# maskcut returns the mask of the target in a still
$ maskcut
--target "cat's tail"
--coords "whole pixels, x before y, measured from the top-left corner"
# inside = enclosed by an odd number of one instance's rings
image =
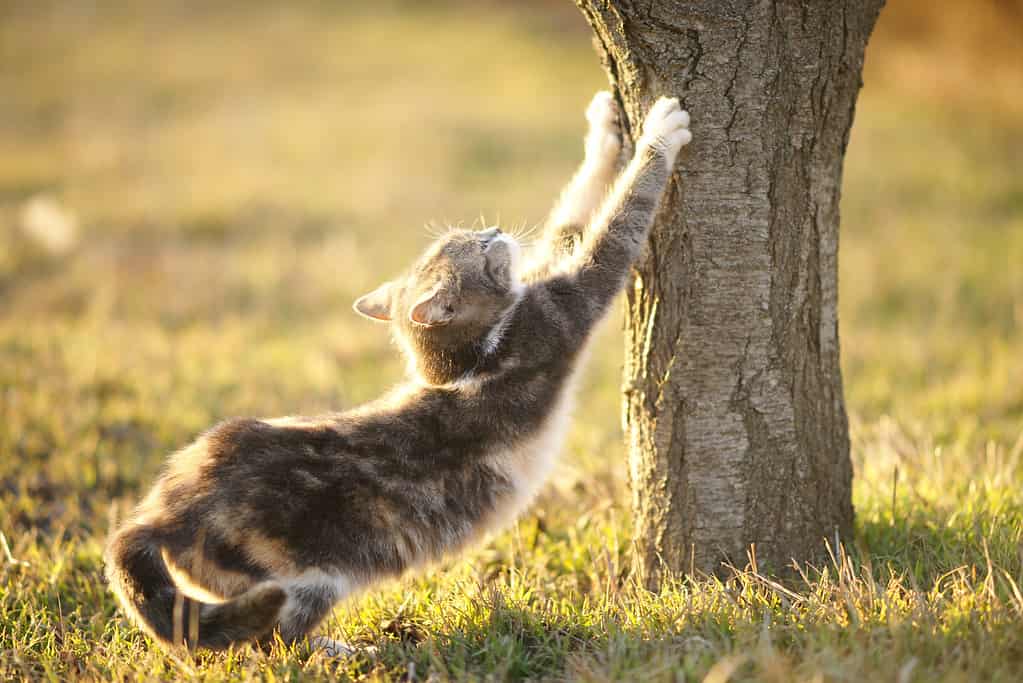
[[[153,637],[166,644],[185,644],[190,648],[223,649],[236,642],[252,640],[269,634],[277,623],[279,613],[286,599],[285,591],[275,582],[263,582],[231,600],[217,604],[203,603],[183,595],[176,586],[163,559],[154,528],[140,525],[131,525],[116,533],[109,542],[106,552],[106,570],[108,581],[126,611]]]

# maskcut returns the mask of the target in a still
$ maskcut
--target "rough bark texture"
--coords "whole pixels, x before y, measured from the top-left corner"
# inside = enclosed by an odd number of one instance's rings
[[[751,544],[761,571],[778,571],[792,562],[821,559],[826,539],[848,538],[852,530],[851,465],[839,359],[837,312],[837,251],[842,163],[861,79],[864,48],[884,0],[645,0],[576,0],[591,25],[632,136],[656,96],[675,93],[692,115],[694,140],[679,163],[647,250],[627,295],[624,425],[628,440],[634,512],[637,567],[648,587],[657,587],[666,570],[719,572],[724,561],[745,565]]]

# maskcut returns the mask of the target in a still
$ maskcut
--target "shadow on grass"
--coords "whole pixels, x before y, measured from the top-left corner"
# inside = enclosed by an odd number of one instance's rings
[[[1021,546],[1023,511],[1015,507],[998,510],[986,509],[943,509],[929,506],[915,508],[894,520],[876,518],[861,520],[858,524],[857,559],[862,562],[869,560],[879,580],[882,571],[906,576],[920,587],[933,586],[944,574],[963,568],[972,572],[987,572],[989,566],[1001,568],[1017,577],[1023,570],[1023,552]]]
[[[630,614],[624,610],[616,617],[608,616],[592,622],[579,613],[510,603],[498,592],[491,592],[489,596],[473,602],[474,618],[451,628],[430,633],[426,624],[407,619],[398,624],[391,620],[373,641],[379,649],[378,657],[362,659],[354,674],[385,673],[412,678],[409,673],[437,675],[442,679],[462,680],[484,675],[497,680],[532,680],[563,676],[577,678],[589,671],[625,670],[634,676],[647,667],[692,671],[708,667],[721,656],[726,638],[715,644],[703,636],[679,623],[680,628],[666,628],[659,634],[650,633],[651,624],[626,624]]]

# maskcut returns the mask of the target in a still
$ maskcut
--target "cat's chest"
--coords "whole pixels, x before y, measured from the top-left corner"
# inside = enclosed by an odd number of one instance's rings
[[[538,428],[525,435],[513,445],[495,450],[488,458],[491,466],[509,485],[508,490],[495,501],[494,510],[485,522],[488,530],[495,530],[510,523],[532,502],[552,471],[567,434],[574,398],[572,386],[566,386],[554,403],[553,408]]]

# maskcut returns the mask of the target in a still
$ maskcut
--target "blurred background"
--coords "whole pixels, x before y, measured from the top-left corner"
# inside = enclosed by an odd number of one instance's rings
[[[581,155],[582,111],[593,91],[607,86],[584,23],[571,2],[384,2],[361,8],[326,2],[5,2],[0,10],[0,449],[7,479],[36,464],[78,485],[112,483],[151,474],[165,451],[222,416],[306,412],[342,407],[367,399],[401,376],[383,329],[355,317],[349,302],[402,268],[428,242],[426,223],[471,225],[483,219],[514,227],[538,224]],[[1011,1],[938,2],[895,0],[884,10],[870,47],[846,168],[840,258],[841,337],[850,413],[861,423],[887,416],[944,440],[980,433],[1011,439],[1019,432],[1023,398],[1023,3]],[[573,453],[611,457],[621,472],[617,402],[621,316],[615,314],[595,357]]]
[[[514,227],[538,224],[582,155],[583,107],[606,83],[579,11],[567,1],[489,2],[7,2],[0,3],[0,525],[16,555],[54,535],[81,542],[93,568],[106,527],[151,481],[166,454],[224,416],[298,414],[344,408],[373,397],[401,377],[401,365],[383,330],[351,312],[352,300],[400,270],[428,243],[427,223],[471,226],[480,221]],[[844,373],[857,471],[856,498],[865,542],[871,542],[871,522],[891,504],[893,477],[910,504],[950,516],[978,481],[999,491],[1020,490],[1023,413],[1023,3],[1016,0],[890,0],[871,41],[845,171],[840,258],[840,320]],[[551,497],[567,496],[569,513],[613,505],[627,518],[624,455],[619,429],[620,311],[604,328],[586,383],[559,486],[547,493],[536,514],[553,516]],[[999,498],[1019,511],[1018,493]]]

